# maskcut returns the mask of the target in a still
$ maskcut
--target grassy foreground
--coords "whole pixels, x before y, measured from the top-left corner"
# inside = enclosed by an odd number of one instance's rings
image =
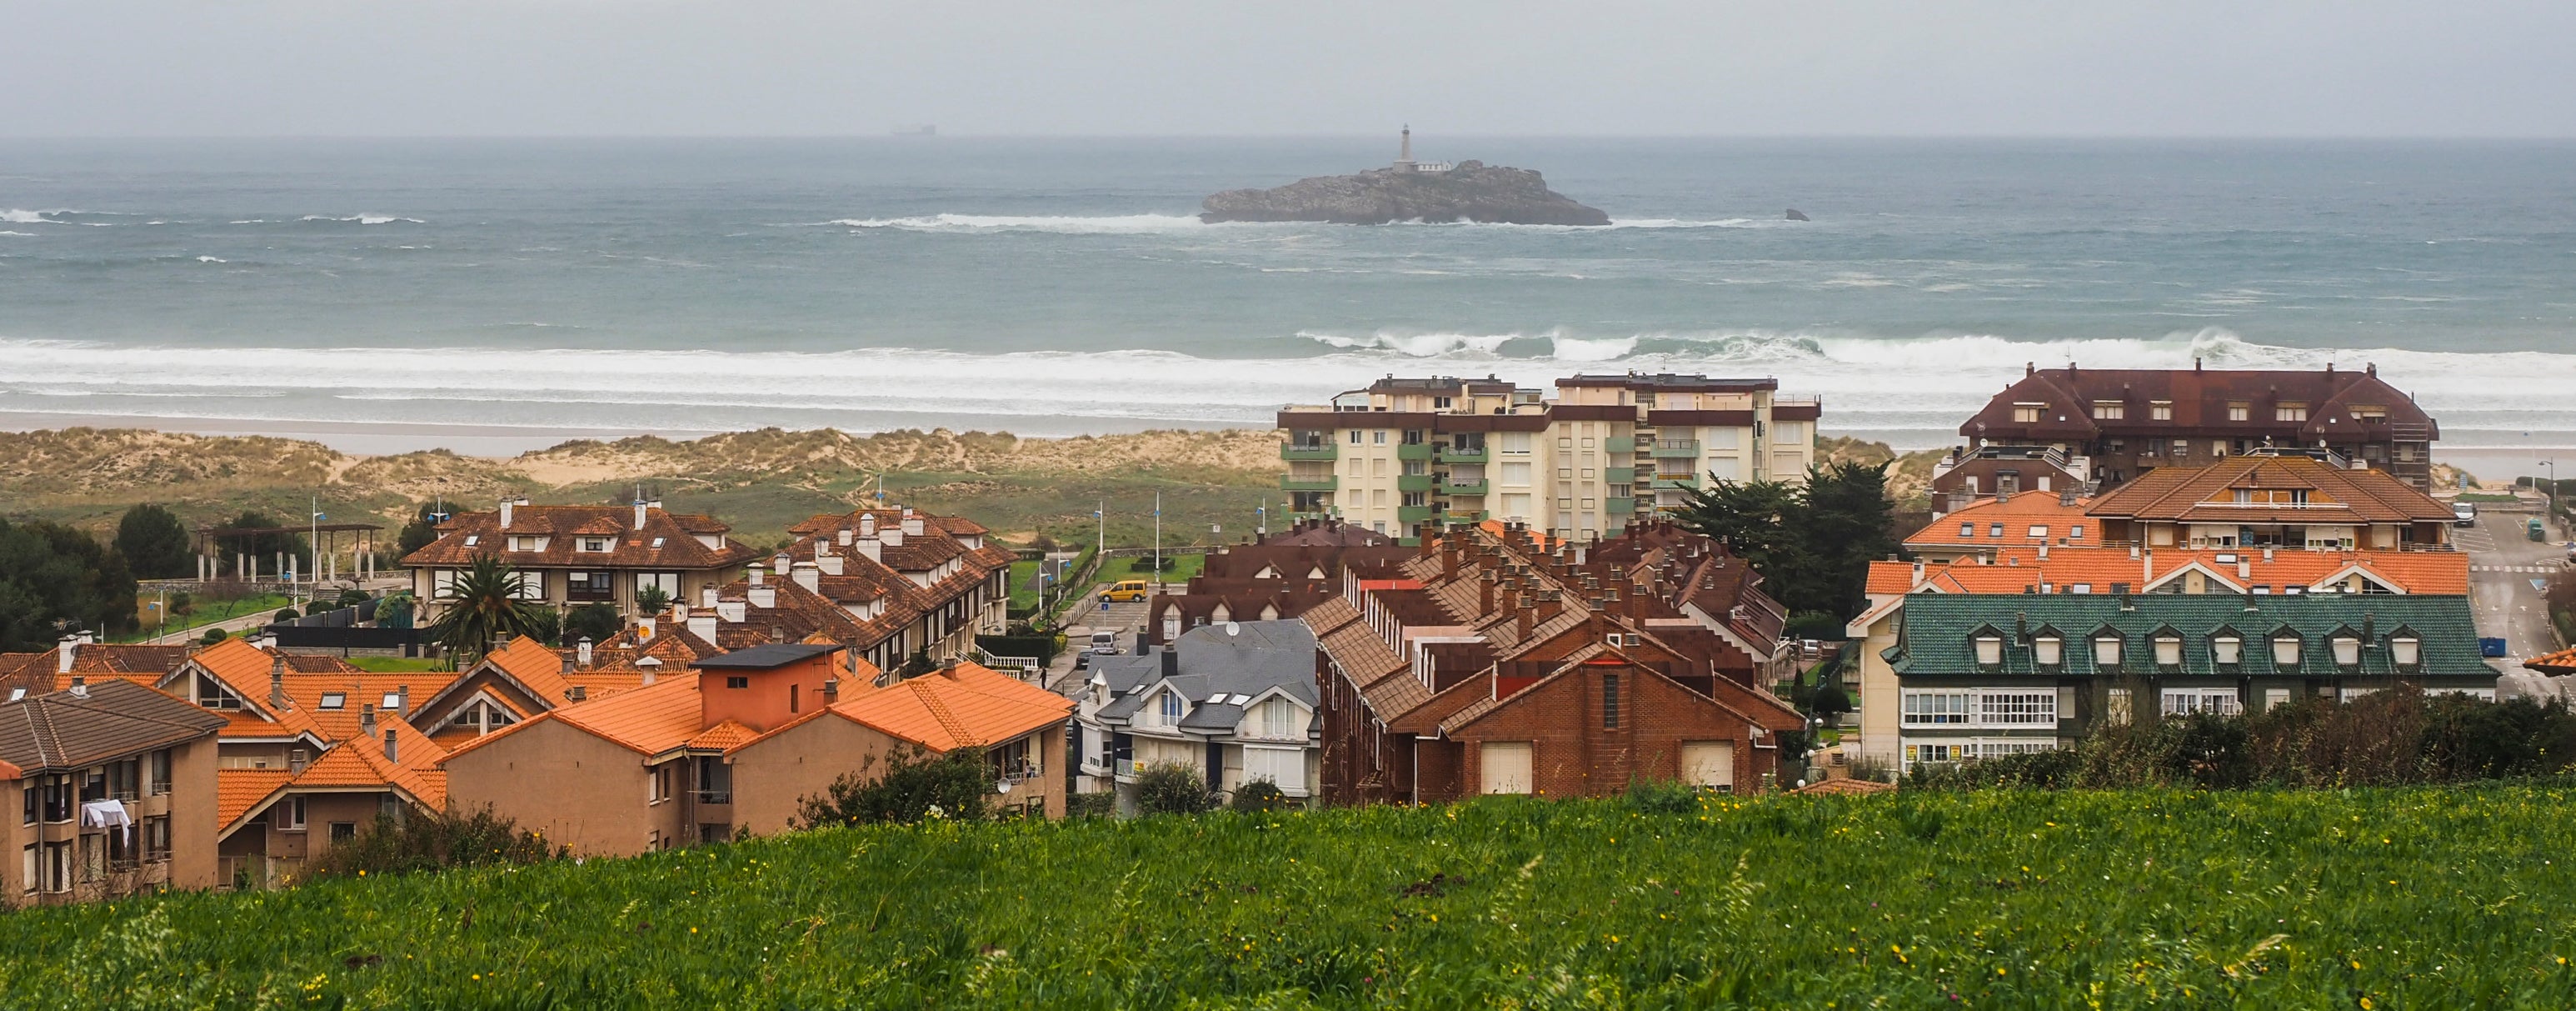
[[[1448,808],[835,831],[622,860],[326,883],[283,893],[185,896],[0,916],[0,991],[12,1007],[836,1007],[840,1006],[1979,1007],[2562,1008],[2576,1004],[2576,875],[2576,789],[2494,786],[2345,792],[1923,792],[1876,798],[1714,799],[1687,813],[1644,813],[1617,802],[1489,801]]]

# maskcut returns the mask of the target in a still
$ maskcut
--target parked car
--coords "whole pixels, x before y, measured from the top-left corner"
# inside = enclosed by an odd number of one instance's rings
[[[2477,508],[2474,503],[2464,502],[2453,502],[2453,510],[2455,521],[2455,525],[2464,527],[2475,525],[2477,514]]]
[[[1118,581],[1099,593],[1100,601],[1142,601],[1148,599],[1150,591],[1148,581],[1140,579]]]

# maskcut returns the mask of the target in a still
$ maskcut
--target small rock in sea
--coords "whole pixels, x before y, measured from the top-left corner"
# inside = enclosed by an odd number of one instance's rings
[[[1811,220],[1806,214],[1796,209],[1792,208],[1786,210],[1785,216],[1785,220],[1796,221],[1807,221]]]

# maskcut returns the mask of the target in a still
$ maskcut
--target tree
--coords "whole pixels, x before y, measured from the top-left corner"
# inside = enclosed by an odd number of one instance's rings
[[[378,627],[392,629],[407,629],[412,628],[416,610],[414,597],[407,593],[396,593],[381,599],[375,612],[375,620]]]
[[[230,635],[221,628],[209,626],[200,638],[199,642],[204,645],[212,645],[221,642]]]
[[[433,542],[437,539],[435,512],[436,506],[428,502],[419,505],[413,518],[402,527],[398,534],[399,554],[406,557]]]
[[[1685,526],[1722,541],[1765,577],[1764,590],[1794,615],[1816,614],[1801,627],[1838,624],[1857,614],[1864,605],[1868,562],[1898,550],[1883,472],[1864,463],[1845,461],[1810,470],[1804,486],[1794,487],[1772,481],[1742,482],[1715,479],[1705,488],[1691,492],[1679,518]]]
[[[671,602],[668,593],[658,585],[647,585],[638,590],[636,597],[636,604],[639,611],[646,615],[658,615],[667,610]]]
[[[1194,814],[1212,810],[1217,803],[1200,772],[1188,764],[1164,762],[1148,765],[1137,774],[1137,807],[1141,814]]]
[[[863,759],[860,772],[839,776],[823,796],[803,798],[796,821],[804,828],[883,823],[914,823],[933,818],[974,820],[986,817],[994,779],[981,748],[968,747],[937,754],[913,744],[902,749],[888,753],[883,775],[867,775],[877,764],[876,755]]]
[[[605,642],[620,633],[624,627],[624,620],[615,607],[606,603],[591,603],[572,610],[564,622],[563,635],[568,639],[587,639],[595,643]]]
[[[458,655],[479,655],[512,636],[527,635],[541,639],[539,608],[520,599],[522,575],[491,552],[475,556],[467,568],[457,573],[445,610],[429,628],[430,638]]]
[[[145,578],[177,578],[195,575],[195,563],[188,532],[175,514],[158,504],[139,504],[128,509],[120,520],[113,546],[138,576]]]
[[[40,520],[15,524],[0,519],[0,652],[34,652],[52,648],[63,635],[77,631],[122,632],[136,627],[136,583],[122,555],[77,529]]]

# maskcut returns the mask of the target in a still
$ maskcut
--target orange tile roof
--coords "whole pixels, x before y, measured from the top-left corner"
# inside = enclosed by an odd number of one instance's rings
[[[735,719],[728,719],[712,727],[707,728],[685,742],[685,746],[694,749],[708,749],[725,750],[739,745],[759,736],[757,731]]]
[[[2079,499],[2075,505],[2065,505],[2057,492],[2023,491],[2006,498],[1987,497],[1935,519],[1904,540],[1909,547],[1955,546],[1976,547],[2033,546],[2042,543],[2077,545],[2099,538],[2098,525],[2086,518],[2091,499]],[[2030,536],[2032,527],[2045,527],[2045,536]],[[1995,534],[1995,524],[2002,524],[2001,535]]]
[[[218,769],[218,827],[228,829],[293,778],[294,773],[281,769],[228,769]]]
[[[448,753],[451,758],[548,722],[559,722],[648,757],[685,746],[702,731],[703,710],[694,672],[663,677],[652,684],[606,698],[562,707],[512,725],[459,746]]]
[[[2557,675],[2576,673],[2576,648],[2568,648],[2525,660],[2524,667],[2544,674]]]
[[[828,707],[833,713],[937,752],[1003,742],[1062,722],[1072,713],[1073,703],[1064,697],[972,663],[960,663],[935,673],[911,678],[886,687],[866,691]]]
[[[2452,508],[2383,470],[2342,470],[2305,456],[2238,456],[2208,466],[2161,466],[2100,497],[2090,511],[2097,516],[2177,521],[2387,523],[2452,522]],[[2236,488],[2309,489],[2320,505],[2305,507],[2247,507],[2217,500]]]

